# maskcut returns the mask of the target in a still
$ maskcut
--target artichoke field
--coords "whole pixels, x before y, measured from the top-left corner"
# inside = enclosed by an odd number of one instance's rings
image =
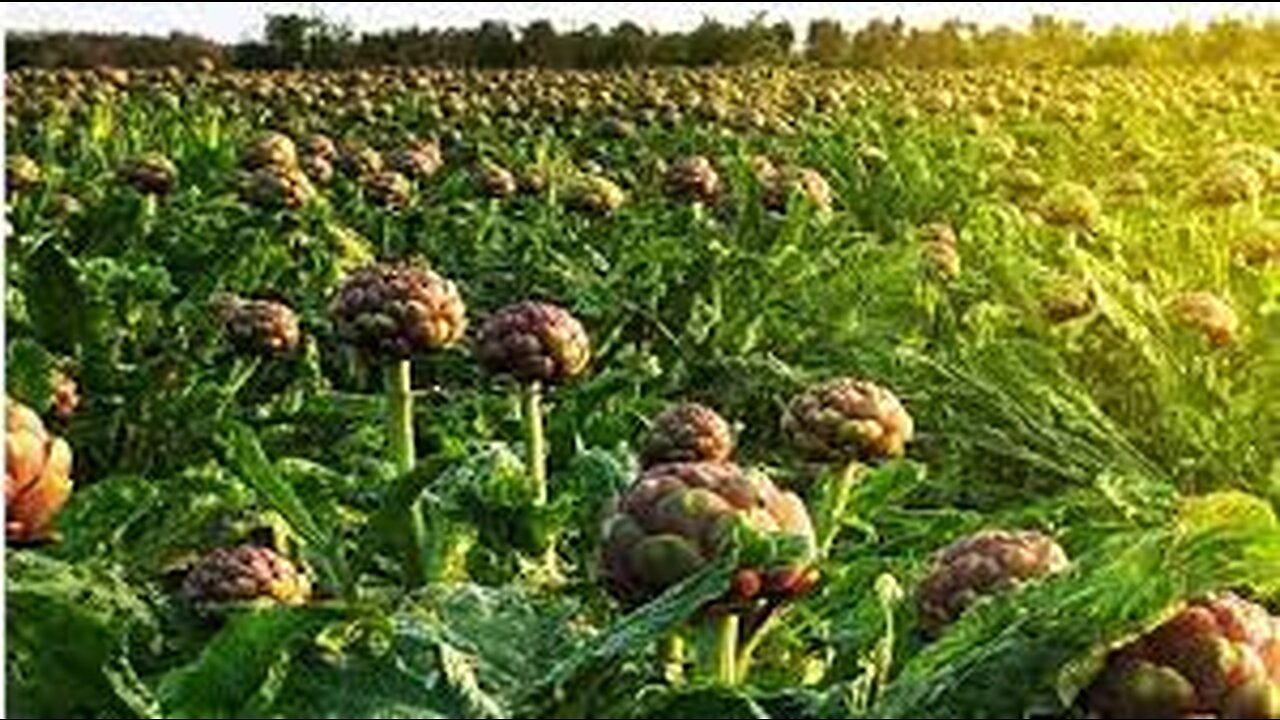
[[[870,718],[1280,718],[1280,74],[1260,69],[865,71],[771,68],[586,72],[389,69],[252,72],[173,70],[9,71],[6,101],[6,711],[11,717]]]

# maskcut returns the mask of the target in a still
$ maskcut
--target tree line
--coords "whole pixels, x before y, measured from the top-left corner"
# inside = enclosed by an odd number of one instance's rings
[[[688,32],[657,32],[626,21],[607,30],[595,24],[563,33],[545,19],[518,28],[501,21],[486,21],[473,28],[406,28],[356,34],[350,26],[318,15],[280,14],[266,16],[263,39],[223,45],[194,35],[175,33],[165,36],[56,32],[6,35],[7,67],[192,67],[201,62],[246,69],[359,67],[396,65],[496,68],[533,67],[595,69],[643,66],[691,66],[810,63],[830,67],[879,68],[898,67],[925,68],[1170,65],[1243,63],[1280,64],[1280,18],[1263,21],[1226,18],[1199,27],[1183,24],[1152,31],[1118,27],[1106,32],[1092,32],[1083,23],[1037,15],[1026,28],[985,27],[955,19],[933,28],[908,27],[902,20],[873,20],[855,29],[830,18],[811,21],[802,39],[787,21],[771,21],[762,14],[738,26],[708,18]]]

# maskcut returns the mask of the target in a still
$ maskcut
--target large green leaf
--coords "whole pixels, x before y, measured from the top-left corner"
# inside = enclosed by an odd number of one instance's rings
[[[132,676],[129,648],[143,649],[154,635],[155,621],[149,608],[135,596],[133,589],[115,571],[95,564],[71,565],[30,551],[18,551],[6,555],[6,710],[9,717],[54,718],[124,715],[138,702],[121,702],[121,678]]]
[[[916,718],[1024,717],[1033,714],[1059,715],[1088,682],[1107,648],[1153,625],[1180,601],[1197,594],[1223,588],[1250,588],[1264,596],[1280,592],[1280,528],[1264,502],[1235,494],[1189,503],[1177,527],[1121,533],[1077,561],[1073,570],[1019,592],[993,598],[974,606],[939,640],[911,660],[867,716],[881,718]]]
[[[531,688],[528,697],[533,716],[544,717],[552,715],[551,709],[568,702],[580,701],[572,694],[575,688],[589,687],[591,683],[629,658],[651,647],[675,627],[695,614],[709,602],[723,595],[729,587],[732,575],[738,564],[737,552],[727,552],[699,572],[670,588],[657,598],[620,619],[580,650],[552,666],[544,679]]]
[[[293,488],[271,463],[251,428],[240,423],[227,422],[224,436],[227,454],[232,465],[253,488],[276,510],[285,518],[299,535],[314,547],[325,548],[329,543],[328,535],[323,531]]]
[[[298,645],[313,636],[320,627],[336,617],[333,611],[316,607],[296,608],[279,607],[249,610],[236,614],[193,662],[167,672],[159,682],[158,696],[167,718],[229,718],[256,717],[260,706],[271,704],[277,689],[276,677],[287,668]]]

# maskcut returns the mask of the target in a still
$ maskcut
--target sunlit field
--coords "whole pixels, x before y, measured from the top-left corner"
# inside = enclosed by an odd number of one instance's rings
[[[1246,66],[1087,69],[861,70],[763,66],[716,69],[238,71],[208,67],[164,70],[10,70],[6,85],[7,705],[10,717],[873,718],[1280,718],[1280,448],[1280,73]]]

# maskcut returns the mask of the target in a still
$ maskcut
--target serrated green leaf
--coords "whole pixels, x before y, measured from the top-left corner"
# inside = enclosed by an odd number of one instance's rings
[[[314,607],[253,609],[235,615],[192,663],[168,671],[159,681],[157,695],[167,718],[231,718],[250,717],[251,704],[264,704],[263,698],[257,697],[271,677],[272,668],[324,625],[336,618],[334,611]]]
[[[653,600],[620,619],[580,650],[553,666],[544,680],[532,688],[529,695],[531,705],[536,708],[547,708],[562,701],[569,687],[582,684],[591,676],[598,674],[653,645],[678,624],[690,618],[709,602],[721,596],[728,590],[733,572],[738,566],[737,551],[724,553],[713,562]],[[546,716],[540,710],[537,716]]]

